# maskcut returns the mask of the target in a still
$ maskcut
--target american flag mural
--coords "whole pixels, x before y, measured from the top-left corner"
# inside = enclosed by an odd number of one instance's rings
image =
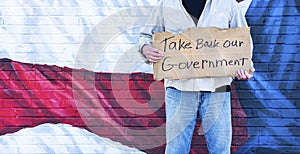
[[[0,136],[0,153],[113,153],[151,153],[155,154],[164,153],[165,141],[165,131],[164,94],[163,81],[154,81],[151,65],[145,64],[137,51],[138,34],[157,1],[143,0],[131,0],[127,1],[117,0],[70,0],[66,1],[58,0],[4,0],[0,5]],[[232,112],[233,130],[232,153],[300,153],[300,124],[299,89],[300,85],[299,28],[299,11],[300,3],[296,0],[273,0],[269,1],[261,0],[247,0],[238,2],[244,12],[250,27],[254,44],[253,59],[256,70],[254,78],[248,81],[234,81],[232,85]],[[207,153],[204,137],[201,131],[201,122],[198,121],[194,134],[190,154]]]

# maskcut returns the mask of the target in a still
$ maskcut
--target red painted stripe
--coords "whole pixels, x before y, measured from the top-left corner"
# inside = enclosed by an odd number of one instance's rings
[[[87,129],[103,137],[107,137],[124,144],[142,149],[146,144],[163,143],[157,148],[144,149],[151,154],[163,149],[164,137],[164,124],[165,120],[164,105],[164,93],[163,82],[154,81],[152,74],[138,73],[129,74],[109,73],[98,73],[89,71],[82,69],[74,69],[62,67],[24,63],[8,60],[10,59],[0,59],[0,135],[16,132],[20,129],[28,127],[33,127],[45,123],[64,123]],[[247,122],[246,116],[240,105],[239,101],[233,87],[232,100],[234,108],[232,114],[237,118],[233,118],[233,125],[242,124],[246,126]],[[247,127],[241,127],[238,131],[234,127],[233,138],[233,145],[232,152],[236,151],[239,146],[244,144],[248,138]],[[196,150],[206,151],[205,145],[199,147],[199,143],[204,143],[204,138],[200,136],[200,140],[195,146]],[[198,137],[196,128],[195,136]],[[163,129],[153,129],[161,127]],[[194,149],[191,153],[195,153]],[[196,127],[199,128],[199,123]]]

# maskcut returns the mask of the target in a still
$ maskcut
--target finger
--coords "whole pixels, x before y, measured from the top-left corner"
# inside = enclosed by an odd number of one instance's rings
[[[239,68],[237,71],[236,77],[238,77],[236,78],[240,80],[241,78],[241,73]]]
[[[236,77],[240,80],[246,80],[247,78],[246,74],[245,76],[245,71],[242,69],[238,69],[238,75],[237,73],[238,77]]]
[[[158,59],[156,58],[160,59],[164,56],[163,55],[154,51],[150,50],[149,50],[143,54],[149,59],[154,59],[152,58]]]
[[[247,77],[245,73],[246,71],[245,72],[242,68],[241,71],[241,78],[243,79],[247,79]]]
[[[163,58],[161,57],[149,56],[149,58],[146,58],[151,62],[157,62]]]
[[[153,48],[152,52],[153,50],[153,53],[159,54],[157,55],[163,56],[163,52],[156,48]]]
[[[165,56],[160,54],[153,52],[147,56],[148,58],[154,60],[152,61],[156,61],[160,60]]]
[[[164,55],[160,53],[153,52],[150,54],[153,58],[154,57],[162,58]]]
[[[249,79],[253,77],[253,74],[251,74],[246,71],[245,70],[245,74],[247,78],[248,79]]]
[[[152,62],[156,62],[160,60],[159,58],[149,58],[148,60]]]
[[[147,59],[152,63],[158,62],[156,61],[151,59]]]

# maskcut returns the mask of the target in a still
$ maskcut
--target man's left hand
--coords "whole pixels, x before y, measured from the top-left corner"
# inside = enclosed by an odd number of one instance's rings
[[[254,71],[255,73],[255,68],[251,67],[253,68],[250,69],[251,73],[247,73],[249,72],[242,69],[238,69],[237,74],[236,76],[238,80],[247,80],[253,77]]]

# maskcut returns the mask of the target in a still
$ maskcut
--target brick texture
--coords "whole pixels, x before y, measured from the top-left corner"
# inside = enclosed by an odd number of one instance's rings
[[[123,9],[127,9],[134,6],[152,6],[156,1],[137,0],[127,1],[118,0],[94,2],[90,0],[86,1],[23,1],[18,2],[6,0],[0,4],[0,130],[1,135],[15,132],[23,128],[33,127],[45,123],[65,123],[88,130],[102,136],[132,147],[136,147],[146,152],[155,154],[164,153],[164,130],[163,125],[165,121],[163,83],[154,81],[152,75],[147,73],[122,73],[122,69],[115,73],[116,68],[107,66],[112,66],[119,62],[130,70],[133,64],[137,64],[142,62],[136,51],[138,36],[141,25],[133,27],[115,36],[110,36],[110,32],[102,29],[99,32],[104,40],[114,37],[109,46],[103,47],[106,41],[98,40],[97,49],[105,48],[98,61],[107,61],[107,65],[101,67],[98,62],[92,65],[95,69],[81,69],[82,65],[76,65],[81,59],[76,59],[79,51],[88,35],[103,20],[110,21],[106,18]],[[300,40],[299,29],[300,25],[299,14],[300,4],[298,0],[253,0],[246,17],[251,30],[254,45],[253,60],[256,71],[254,78],[248,81],[234,81],[232,96],[232,111],[233,131],[232,152],[237,153],[300,153],[300,72],[300,59],[299,52]],[[204,137],[201,133],[201,126],[198,120],[192,143],[191,153],[207,153]],[[139,12],[122,12],[124,20],[119,21],[125,24],[138,19],[139,24],[145,21],[149,12],[143,10]],[[151,137],[147,136],[143,133],[152,128],[161,128],[152,132]],[[116,24],[108,24],[103,27],[115,28]],[[75,103],[80,99],[84,103]],[[102,106],[97,106],[100,101]],[[145,145],[152,148],[144,148]]]

